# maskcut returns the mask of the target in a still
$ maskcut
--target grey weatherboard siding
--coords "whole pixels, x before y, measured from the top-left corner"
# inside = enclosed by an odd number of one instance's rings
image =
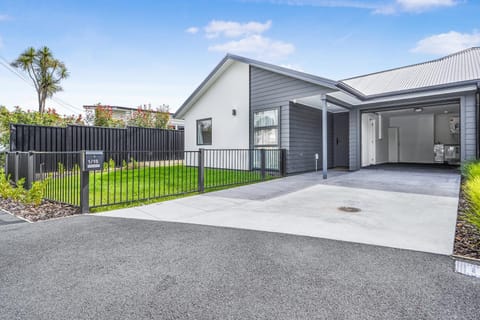
[[[251,113],[261,110],[272,108],[280,108],[280,147],[287,150],[287,172],[292,173],[313,170],[315,165],[314,154],[319,153],[320,159],[318,163],[321,169],[321,110],[311,108],[297,105],[289,102],[295,99],[331,92],[332,90],[301,80],[278,74],[255,67],[250,66],[250,105]],[[329,152],[329,166],[333,158],[331,152]],[[253,134],[251,129],[251,144],[253,148]],[[331,128],[332,121],[329,121],[329,127]],[[331,140],[329,149],[331,150]]]
[[[462,160],[471,160],[476,159],[477,137],[476,103],[476,99],[475,95],[467,95],[460,98],[460,120],[461,148],[460,146]]]

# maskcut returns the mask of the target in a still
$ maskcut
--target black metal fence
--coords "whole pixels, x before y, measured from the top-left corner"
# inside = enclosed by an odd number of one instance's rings
[[[82,152],[17,152],[7,154],[7,161],[23,161],[28,186],[34,181],[46,181],[45,199],[65,203],[79,207],[86,213],[89,209],[167,197],[256,182],[285,175],[285,151],[281,149],[202,149],[198,151],[175,151],[176,156],[172,157],[172,151],[104,151],[105,161],[101,170],[82,172],[80,166]]]
[[[42,126],[36,125],[12,124],[10,127],[10,152],[20,151],[23,152],[30,151],[45,152],[43,151],[56,152],[61,152],[87,150],[122,151],[126,150],[145,151],[167,151],[171,150],[180,151],[184,151],[184,131],[137,127],[113,128],[72,125],[65,127]]]

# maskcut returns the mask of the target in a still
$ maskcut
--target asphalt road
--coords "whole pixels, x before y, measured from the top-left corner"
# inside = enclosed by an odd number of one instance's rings
[[[46,222],[9,224],[0,226],[0,319],[316,319],[479,319],[480,280],[453,273],[453,260],[446,256],[298,236],[195,225],[87,216],[80,216]]]

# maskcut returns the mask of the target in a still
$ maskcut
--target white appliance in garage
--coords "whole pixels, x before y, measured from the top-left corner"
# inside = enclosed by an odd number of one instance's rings
[[[445,148],[443,144],[435,144],[434,147],[434,161],[437,163],[443,163],[445,160]]]

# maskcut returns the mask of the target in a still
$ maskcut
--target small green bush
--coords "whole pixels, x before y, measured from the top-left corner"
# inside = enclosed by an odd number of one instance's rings
[[[466,181],[464,185],[464,190],[469,206],[468,212],[466,214],[467,221],[474,225],[480,230],[480,174],[475,176],[470,176]]]
[[[32,183],[32,186],[30,190],[28,190],[26,195],[25,202],[36,206],[40,205],[44,196],[44,193],[49,179],[46,179],[42,181],[36,181]]]
[[[467,162],[463,164],[462,163],[461,170],[462,176],[468,179],[471,178],[480,176],[480,161],[470,161],[472,162]]]
[[[57,170],[62,176],[65,172],[65,167],[63,163],[59,162],[58,162],[57,166]]]
[[[110,160],[106,162],[103,163],[103,169],[106,170],[113,169],[116,167],[116,163],[115,162],[111,157]]]
[[[466,198],[469,204],[469,208],[466,217],[467,221],[476,226],[480,231],[480,161],[471,161],[473,162],[468,162],[462,165],[461,170],[463,176],[465,177],[464,190]]]
[[[6,176],[2,169],[0,172],[0,197],[6,199],[10,199],[15,201],[22,202],[28,204],[32,204],[36,206],[40,205],[44,196],[44,192],[47,184],[48,184],[49,178],[42,181],[36,181],[32,183],[32,188],[28,190],[24,189],[25,182],[24,178],[18,180],[15,186],[10,182],[10,176]]]

